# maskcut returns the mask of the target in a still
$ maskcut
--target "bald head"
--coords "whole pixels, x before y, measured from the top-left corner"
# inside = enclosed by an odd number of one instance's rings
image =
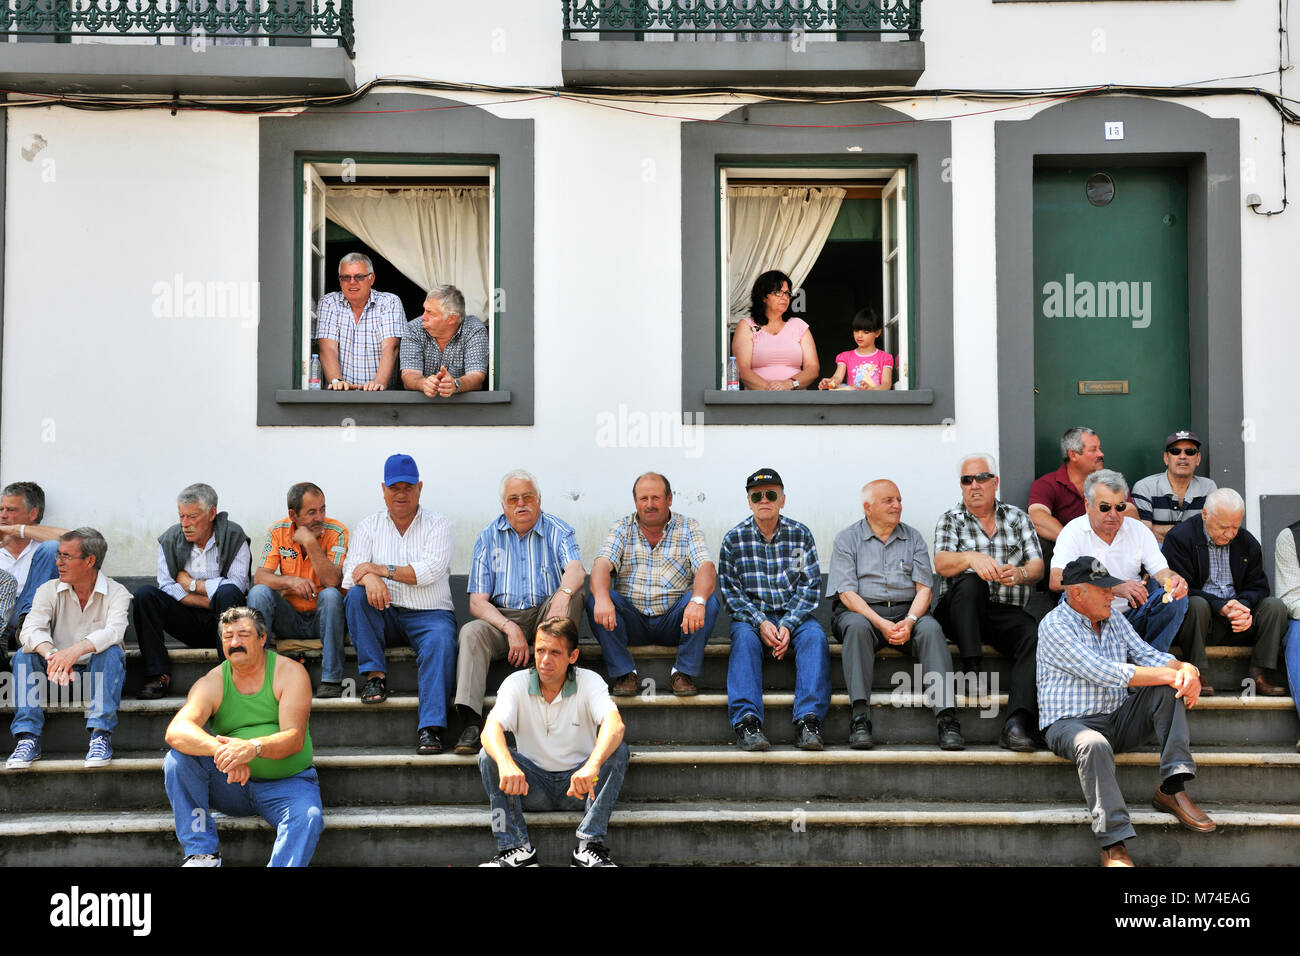
[[[896,484],[887,479],[875,479],[862,488],[863,511],[866,519],[875,534],[884,541],[901,520],[901,494]]]

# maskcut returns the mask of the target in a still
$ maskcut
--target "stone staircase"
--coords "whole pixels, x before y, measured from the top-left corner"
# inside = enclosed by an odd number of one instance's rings
[[[1006,694],[958,698],[966,751],[940,752],[931,710],[899,686],[913,662],[891,650],[881,651],[872,703],[877,749],[862,752],[847,750],[848,714],[837,645],[831,644],[834,696],[825,728],[828,750],[808,754],[792,747],[793,662],[766,662],[765,729],[775,746],[769,753],[742,753],[735,748],[726,715],[726,615],[706,650],[700,697],[679,699],[665,692],[674,648],[635,648],[644,694],[620,702],[633,755],[610,833],[610,847],[621,864],[817,864],[1096,865],[1096,851],[1073,767],[1045,751],[1017,755],[996,746]],[[395,649],[390,657],[390,701],[370,706],[354,698],[314,702],[311,725],[327,820],[314,865],[467,865],[494,853],[485,796],[474,757],[415,756],[415,663],[409,649]],[[133,645],[113,764],[93,771],[81,766],[86,739],[80,712],[50,709],[43,743],[45,756],[28,771],[0,772],[0,863],[7,865],[176,865],[180,857],[162,784],[163,734],[185,691],[216,660],[214,651],[173,649],[173,699],[134,701],[142,677]],[[1246,676],[1248,648],[1212,648],[1208,679],[1224,695],[1204,699],[1189,715],[1199,774],[1190,792],[1220,825],[1213,835],[1193,834],[1148,805],[1158,780],[1155,745],[1119,757],[1120,780],[1140,836],[1130,846],[1139,865],[1293,865],[1300,842],[1300,815],[1292,806],[1300,784],[1299,724],[1292,699],[1225,696]],[[270,829],[259,820],[221,820],[222,853],[229,864],[261,865],[270,853]],[[544,864],[566,862],[577,814],[530,814],[529,827]],[[1009,663],[987,647],[985,665],[1004,691],[1009,685]],[[579,663],[602,672],[600,650],[587,636]],[[492,668],[489,688],[510,672],[503,661]],[[307,662],[315,682],[319,677],[318,655]],[[356,678],[351,647],[345,676]]]

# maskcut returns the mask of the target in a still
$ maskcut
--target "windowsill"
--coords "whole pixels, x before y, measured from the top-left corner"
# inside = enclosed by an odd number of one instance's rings
[[[288,389],[278,389],[275,393],[275,401],[279,404],[302,405],[366,405],[371,406],[394,405],[411,405],[431,407],[454,404],[510,404],[513,394],[509,391],[474,391],[443,399],[431,399],[419,392],[390,390],[373,392],[354,390],[343,391]]]
[[[774,405],[809,406],[836,405],[933,405],[935,393],[930,389],[915,389],[904,391],[831,391],[809,390],[764,392],[760,391],[731,391],[713,389],[704,391],[704,405],[751,405],[755,406]]]

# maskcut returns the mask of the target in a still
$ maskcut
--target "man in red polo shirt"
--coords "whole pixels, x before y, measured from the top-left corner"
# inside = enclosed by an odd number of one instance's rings
[[[1075,426],[1066,431],[1061,440],[1061,449],[1064,463],[1055,471],[1039,477],[1032,484],[1029,495],[1028,514],[1040,539],[1045,543],[1055,541],[1066,523],[1085,514],[1085,500],[1083,494],[1083,484],[1088,475],[1102,468],[1104,459],[1100,441],[1095,431],[1085,426]]]

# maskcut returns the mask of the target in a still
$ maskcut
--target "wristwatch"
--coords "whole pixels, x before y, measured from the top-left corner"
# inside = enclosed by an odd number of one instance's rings
[[[255,756],[259,758],[262,756],[262,743],[260,739],[254,739],[250,742],[255,746]]]
[[[191,593],[196,593],[197,585],[197,579],[191,577],[191,579],[187,590]]]
[[[690,603],[702,606],[706,606],[706,599],[698,595],[694,596],[690,599]]]
[[[561,586],[560,590],[569,596],[573,596],[573,589],[567,587]]]
[[[395,573],[396,569],[396,565],[392,564],[389,564],[386,566],[387,570],[387,575],[390,580],[394,578]]]
[[[459,393],[460,389],[460,382],[459,378],[453,378],[453,382],[455,390],[453,394]]]
[[[799,390],[800,386],[797,378],[791,378],[790,381],[792,386],[792,390]]]
[[[910,621],[914,624],[918,623],[919,619],[913,614],[909,613],[905,619]]]

